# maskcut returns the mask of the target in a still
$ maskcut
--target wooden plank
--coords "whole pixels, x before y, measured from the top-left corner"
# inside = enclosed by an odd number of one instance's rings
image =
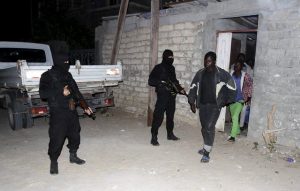
[[[160,4],[159,0],[152,0],[151,3],[151,24],[150,49],[151,51],[150,56],[149,69],[149,73],[150,73],[158,61],[158,48],[159,28],[159,4]],[[154,105],[155,105],[154,100],[155,96],[155,92],[153,87],[149,87],[148,104],[148,110],[147,115],[148,113],[147,121],[147,125],[150,126],[151,126],[153,117]]]
[[[220,33],[224,33],[228,32],[233,33],[256,33],[257,31],[257,29],[238,29],[236,30],[222,30],[224,31],[221,30],[217,31],[217,35]]]
[[[127,12],[128,4],[129,0],[122,0],[121,2],[120,9],[118,17],[117,31],[115,37],[113,45],[111,57],[111,60],[110,64],[116,64],[117,54],[118,54],[121,38],[121,36],[123,28],[125,22],[126,12]]]
[[[195,0],[178,0],[174,1],[170,0],[166,2],[163,4],[163,7],[168,8],[172,8],[174,4],[175,5],[177,4],[188,3],[195,2]],[[208,4],[207,0],[197,0],[198,4],[199,4],[203,6],[208,6]]]

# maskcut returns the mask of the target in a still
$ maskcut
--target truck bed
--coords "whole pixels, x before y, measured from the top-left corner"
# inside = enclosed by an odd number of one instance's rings
[[[69,71],[73,76],[79,87],[82,92],[88,92],[90,93],[97,92],[102,89],[106,86],[117,86],[118,82],[122,80],[122,67],[120,63],[116,65],[82,65],[79,69],[75,66],[71,66]],[[26,61],[21,61],[16,64],[16,67],[8,68],[0,70],[0,86],[6,88],[20,88],[27,91],[31,95],[38,94],[39,83],[41,74],[51,68],[51,66],[28,66]]]

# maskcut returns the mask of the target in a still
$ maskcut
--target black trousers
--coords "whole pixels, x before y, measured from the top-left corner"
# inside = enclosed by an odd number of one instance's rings
[[[205,146],[209,146],[209,147],[213,146],[215,135],[215,126],[219,116],[220,112],[220,110],[216,104],[200,104],[199,111],[200,122],[202,127],[202,129],[201,130]]]
[[[153,136],[157,136],[158,134],[158,130],[162,123],[164,118],[164,114],[166,111],[166,127],[168,135],[172,135],[173,134],[174,124],[175,102],[176,104],[176,95],[174,96],[168,91],[161,91],[157,92],[157,99],[154,110],[153,117],[151,132]]]
[[[51,108],[50,111],[50,121],[49,136],[50,140],[48,150],[48,154],[50,158],[50,160],[55,161],[57,160],[60,155],[66,138],[68,139],[68,142],[67,147],[69,148],[69,152],[74,153],[76,153],[79,147],[80,143],[80,133],[81,129],[78,116],[76,110],[72,111],[68,109],[56,108]]]

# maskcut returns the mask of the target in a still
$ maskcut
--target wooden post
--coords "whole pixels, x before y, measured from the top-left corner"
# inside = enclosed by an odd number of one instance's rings
[[[150,56],[149,69],[149,73],[150,73],[158,61],[158,47],[159,27],[159,0],[151,0],[151,19],[150,48],[151,51]],[[155,94],[154,89],[153,87],[149,87],[148,104],[148,113],[147,124],[149,126],[151,126],[153,117],[154,105],[155,104],[154,101]]]
[[[117,52],[118,54],[120,43],[122,31],[125,21],[126,14],[128,6],[128,4],[129,0],[122,0],[121,3],[118,18],[117,31],[115,37],[113,46],[112,51],[111,59],[110,64],[116,64]]]

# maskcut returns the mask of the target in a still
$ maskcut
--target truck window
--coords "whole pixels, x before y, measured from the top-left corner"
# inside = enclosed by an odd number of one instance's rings
[[[17,60],[25,60],[29,63],[41,63],[46,62],[46,56],[44,50],[38,49],[31,49],[13,48],[0,48],[0,62],[17,62]]]

